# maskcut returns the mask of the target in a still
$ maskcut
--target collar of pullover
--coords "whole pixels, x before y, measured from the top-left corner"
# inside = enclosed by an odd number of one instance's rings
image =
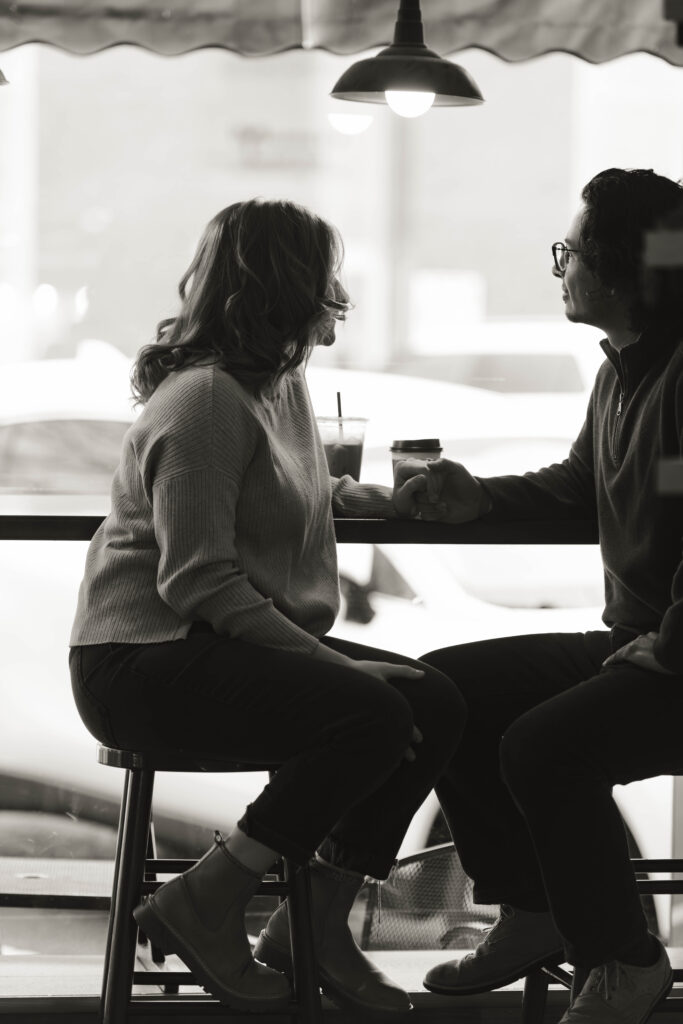
[[[663,354],[673,348],[681,338],[681,332],[670,327],[666,328],[657,328],[649,327],[644,329],[637,341],[619,351],[612,347],[606,337],[599,343],[607,357],[614,366],[621,381],[626,376],[633,380],[643,377],[652,364]]]

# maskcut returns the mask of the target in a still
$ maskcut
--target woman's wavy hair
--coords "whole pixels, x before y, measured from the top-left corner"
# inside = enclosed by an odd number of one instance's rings
[[[584,187],[581,194],[585,204],[579,243],[584,264],[596,275],[605,288],[617,288],[632,297],[630,316],[632,327],[640,331],[649,322],[674,320],[680,317],[681,309],[669,305],[654,309],[646,303],[643,293],[643,256],[646,232],[655,228],[680,205],[683,199],[683,185],[650,170],[611,168],[596,174]]]
[[[186,366],[213,360],[258,396],[273,386],[283,375],[304,362],[316,344],[332,344],[335,320],[343,320],[351,304],[339,280],[343,253],[341,238],[335,228],[308,210],[290,201],[254,199],[230,205],[213,217],[203,233],[193,259],[178,285],[182,305],[178,315],[158,323],[156,342],[141,348],[131,374],[132,390],[138,404],[146,402],[168,373]]]

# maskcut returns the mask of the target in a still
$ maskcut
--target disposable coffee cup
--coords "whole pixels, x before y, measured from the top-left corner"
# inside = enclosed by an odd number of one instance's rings
[[[399,463],[407,460],[430,461],[439,459],[443,450],[439,438],[423,438],[421,439],[414,439],[394,440],[390,449],[392,460],[392,466],[394,474]]]
[[[338,478],[348,474],[357,482],[360,476],[365,431],[368,419],[359,417],[316,417],[329,469],[330,475]]]

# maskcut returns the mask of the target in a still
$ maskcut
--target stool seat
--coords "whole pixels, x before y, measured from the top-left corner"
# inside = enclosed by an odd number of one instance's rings
[[[158,888],[157,874],[170,875],[189,869],[196,861],[160,859],[156,856],[152,818],[153,783],[156,772],[222,772],[267,771],[272,776],[279,766],[275,763],[244,763],[189,750],[156,749],[141,751],[98,745],[97,759],[100,764],[123,769],[125,774],[119,821],[108,932],[106,944],[99,1018],[101,1024],[127,1024],[132,1016],[139,1014],[144,997],[134,997],[133,988],[137,984],[162,986],[175,1014],[185,1005],[192,1017],[224,1015],[241,1014],[245,1012],[218,1005],[213,997],[198,994],[185,997],[178,996],[178,986],[199,985],[190,972],[149,971],[135,972],[134,967],[138,938],[146,943],[146,937],[140,936],[132,913],[143,897]],[[268,876],[260,882],[258,895],[286,896],[288,901],[295,996],[285,1014],[298,1017],[302,1024],[321,1024],[322,1012],[311,922],[309,869],[307,865],[298,866],[287,858],[280,858],[274,870],[275,878]],[[155,963],[164,963],[163,953],[152,946],[152,958]],[[269,1015],[272,1011],[251,1010],[250,1016]]]
[[[280,765],[275,762],[246,762],[208,756],[204,753],[188,750],[176,750],[160,749],[141,751],[134,751],[98,745],[97,752],[98,764],[130,770],[136,769],[169,772],[205,772],[209,773],[262,771],[275,772]]]

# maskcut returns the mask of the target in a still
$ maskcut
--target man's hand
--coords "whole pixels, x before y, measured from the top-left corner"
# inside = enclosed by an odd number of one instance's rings
[[[445,459],[419,463],[415,460],[406,460],[397,466],[395,478],[395,492],[421,476],[426,476],[425,483],[417,486],[411,496],[415,510],[423,520],[459,524],[475,519],[489,511],[491,507],[490,499],[481,485],[462,464]]]
[[[658,632],[649,632],[636,638],[620,648],[603,661],[602,666],[606,667],[622,661],[631,662],[645,669],[668,675],[676,675],[656,660],[653,650],[654,643],[658,637]]]

